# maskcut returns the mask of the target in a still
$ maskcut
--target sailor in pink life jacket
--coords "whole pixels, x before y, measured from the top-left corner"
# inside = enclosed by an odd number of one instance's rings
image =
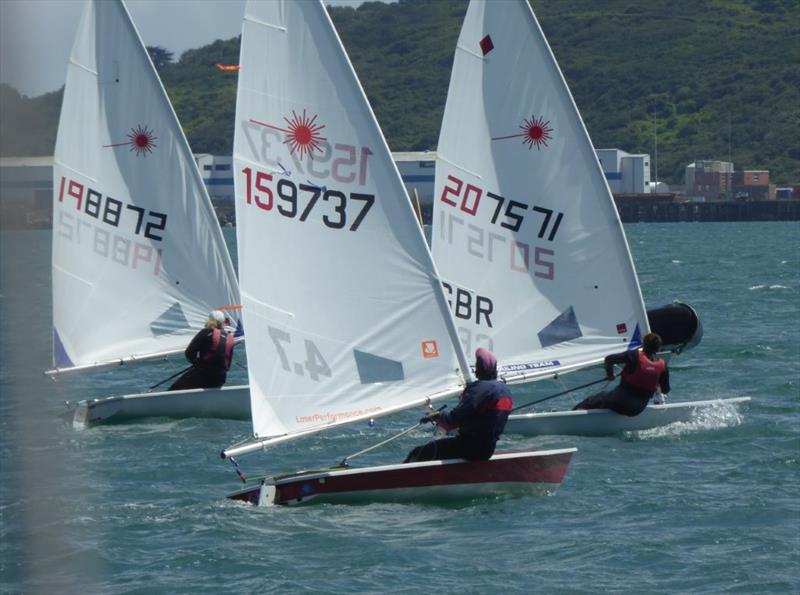
[[[217,388],[224,385],[227,371],[231,366],[234,343],[234,332],[228,332],[225,328],[226,316],[219,310],[214,310],[209,315],[204,328],[195,335],[185,351],[186,358],[193,366],[172,385],[168,390],[181,390],[197,388]]]
[[[661,338],[656,333],[650,333],[644,337],[642,349],[609,355],[605,359],[605,367],[607,378],[612,381],[614,377],[613,365],[618,364],[625,364],[620,377],[620,384],[613,390],[592,395],[574,407],[574,410],[606,408],[626,416],[635,416],[643,411],[654,394],[661,393],[666,397],[670,390],[669,372],[665,361],[659,358],[657,354],[662,344]]]

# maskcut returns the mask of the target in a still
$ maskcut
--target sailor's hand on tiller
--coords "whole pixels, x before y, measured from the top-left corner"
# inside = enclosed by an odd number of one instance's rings
[[[440,415],[440,411],[434,411],[422,417],[419,422],[420,424],[429,423],[433,423],[437,420]]]

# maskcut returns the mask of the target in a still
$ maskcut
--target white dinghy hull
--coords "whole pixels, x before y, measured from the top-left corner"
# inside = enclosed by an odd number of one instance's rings
[[[312,503],[333,503],[352,504],[378,502],[432,502],[471,498],[522,495],[549,495],[556,492],[566,472],[575,448],[497,453],[488,461],[442,460],[351,469],[339,468],[303,472],[266,479],[259,485],[247,488],[231,494],[228,498],[261,506],[280,505],[298,505]]]
[[[530,436],[555,435],[596,436],[608,436],[625,432],[647,430],[679,422],[686,423],[696,419],[705,412],[749,402],[751,397],[739,397],[739,398],[708,400],[692,402],[670,403],[657,405],[651,404],[640,414],[634,417],[628,417],[606,409],[563,411],[511,415],[507,423],[504,433]]]
[[[82,429],[99,424],[123,422],[147,418],[162,417],[177,419],[188,418],[216,418],[248,421],[251,419],[250,394],[248,385],[241,385],[210,389],[198,389],[144,393],[83,400],[67,405],[74,406],[73,426],[78,429]]]

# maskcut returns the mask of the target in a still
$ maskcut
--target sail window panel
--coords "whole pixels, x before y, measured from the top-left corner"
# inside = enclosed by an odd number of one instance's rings
[[[362,384],[396,381],[402,381],[405,377],[402,362],[397,361],[382,357],[362,351],[354,350],[353,353],[356,363],[360,379]]]
[[[190,326],[184,313],[180,303],[176,302],[161,315],[150,324],[151,331],[155,337],[167,334],[189,330]]]
[[[544,348],[561,343],[577,339],[583,335],[577,320],[574,309],[570,307],[539,332],[538,337],[542,347]]]

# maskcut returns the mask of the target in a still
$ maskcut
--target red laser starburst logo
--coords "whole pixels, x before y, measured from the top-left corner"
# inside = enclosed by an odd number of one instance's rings
[[[494,140],[501,140],[522,137],[522,143],[528,145],[529,150],[535,146],[538,151],[542,146],[547,147],[548,143],[551,139],[553,130],[550,126],[549,121],[545,121],[542,117],[531,116],[531,119],[525,118],[519,128],[523,131],[517,134],[491,138]]]
[[[139,125],[131,130],[127,135],[128,141],[120,143],[105,145],[105,147],[112,147],[130,145],[130,151],[135,152],[138,156],[152,153],[157,144],[155,142],[157,138],[150,129],[146,126]]]
[[[291,153],[299,153],[301,159],[307,154],[313,159],[314,151],[321,151],[320,142],[328,140],[319,134],[325,126],[316,123],[318,115],[308,118],[305,108],[300,116],[293,110],[291,117],[284,117],[287,127],[283,128],[251,119],[252,123],[270,128],[285,133],[287,138],[282,142],[288,145]]]

